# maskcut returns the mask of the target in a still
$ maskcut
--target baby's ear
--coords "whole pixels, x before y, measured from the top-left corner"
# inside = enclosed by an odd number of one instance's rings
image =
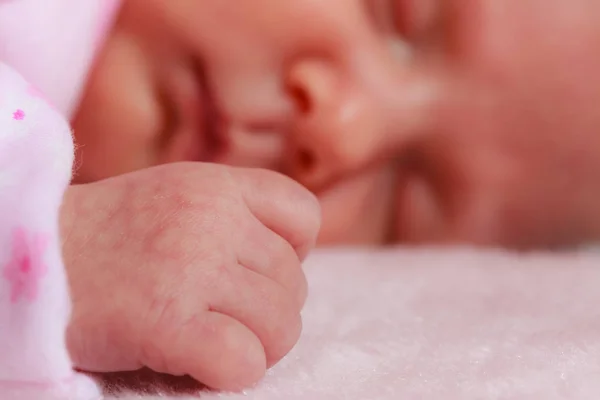
[[[9,67],[0,63],[0,355],[0,399],[92,400],[99,398],[99,391],[94,382],[74,371],[66,345],[66,330],[70,319],[71,305],[59,234],[59,211],[64,193],[69,183],[73,158],[73,145],[68,122],[42,98],[22,77]]]

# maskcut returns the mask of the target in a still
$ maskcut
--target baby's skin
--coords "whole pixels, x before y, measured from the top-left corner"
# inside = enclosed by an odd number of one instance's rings
[[[160,164],[185,161],[201,161],[278,170],[303,184],[318,196],[324,213],[319,244],[357,244],[457,242],[525,248],[573,245],[600,238],[600,114],[597,109],[600,99],[600,3],[596,0],[327,0],[246,0],[242,3],[236,0],[127,0],[92,74],[74,125],[79,148],[79,181],[88,182]]]
[[[257,167],[282,172],[317,194],[324,216],[318,244],[467,243],[525,248],[575,245],[600,238],[600,112],[600,3],[596,0],[293,0],[127,0],[90,77],[86,92],[73,124],[78,145],[77,184],[68,192],[63,214],[66,259],[74,295],[74,318],[69,337],[72,354],[80,367],[96,371],[133,369],[143,366],[176,374],[189,374],[216,388],[239,388],[254,382],[296,342],[300,327],[299,312],[306,289],[299,263],[315,239],[319,213],[313,198],[296,184],[277,174],[233,167]],[[228,166],[183,162],[209,162]]]
[[[239,389],[253,384],[297,342],[301,329],[300,313],[307,291],[301,263],[316,241],[320,223],[320,206],[313,193],[278,172],[214,164],[186,163],[164,165],[81,186],[68,187],[72,177],[85,162],[74,160],[73,140],[66,117],[79,94],[79,85],[116,2],[108,0],[54,0],[46,3],[35,0],[0,1],[0,264],[0,400],[93,400],[100,395],[94,382],[73,370],[73,363],[88,371],[123,371],[147,366],[159,372],[190,375],[213,388]]]
[[[63,229],[65,258],[72,288],[74,310],[68,337],[69,348],[78,367],[91,371],[122,371],[148,367],[158,372],[179,375],[187,374],[214,388],[232,390],[241,389],[257,382],[265,374],[265,369],[281,359],[295,344],[301,332],[301,313],[308,287],[300,264],[316,241],[320,220],[319,205],[315,197],[295,182],[273,172],[216,165],[184,163],[157,167],[71,189],[63,206]]]
[[[213,164],[183,163],[157,167],[81,187],[73,187],[64,195],[71,179],[74,148],[69,124],[58,110],[47,103],[41,92],[8,66],[0,63],[0,330],[0,399],[15,400],[98,400],[99,390],[91,380],[73,371],[72,360],[80,368],[95,371],[120,371],[146,366],[163,373],[188,374],[213,388],[240,389],[256,382],[264,373],[266,368],[281,359],[296,343],[301,331],[300,313],[307,295],[307,284],[300,265],[316,241],[320,220],[319,203],[313,195],[297,183],[273,171],[230,167]]]

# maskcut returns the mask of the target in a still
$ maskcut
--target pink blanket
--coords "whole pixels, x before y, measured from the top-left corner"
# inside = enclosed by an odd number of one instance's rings
[[[212,394],[200,391],[188,380],[158,378],[149,373],[111,376],[107,389],[118,399],[202,399],[310,400],[485,399],[553,400],[557,399],[598,400],[600,396],[600,254],[580,253],[557,255],[511,255],[500,252],[478,252],[471,250],[432,250],[412,251],[399,249],[377,252],[347,250],[322,252],[312,256],[306,267],[312,289],[306,308],[304,336],[296,348],[282,363],[275,367],[258,387],[243,394]],[[127,394],[122,387],[138,387],[138,394]]]

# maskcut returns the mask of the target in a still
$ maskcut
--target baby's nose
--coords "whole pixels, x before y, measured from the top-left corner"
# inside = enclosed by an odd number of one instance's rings
[[[385,121],[373,98],[365,90],[361,90],[356,83],[333,65],[325,61],[307,59],[297,63],[290,69],[287,82],[290,93],[296,105],[296,117],[294,121],[290,138],[291,153],[286,161],[289,173],[296,179],[310,188],[319,187],[345,174],[355,171],[371,161],[373,145],[382,135],[382,125]]]

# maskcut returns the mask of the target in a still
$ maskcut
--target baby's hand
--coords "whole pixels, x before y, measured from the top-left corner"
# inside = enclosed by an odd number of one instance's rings
[[[100,372],[132,370],[146,366],[158,372],[179,375],[187,374],[215,389],[238,390],[253,384],[263,377],[266,368],[280,360],[296,343],[302,330],[300,313],[308,290],[300,263],[315,243],[320,223],[319,203],[311,194],[293,181],[271,172],[204,164],[172,164],[89,185],[70,188],[63,209],[63,228],[66,262],[73,293],[74,311],[69,334],[69,346],[77,366],[86,370]]]

